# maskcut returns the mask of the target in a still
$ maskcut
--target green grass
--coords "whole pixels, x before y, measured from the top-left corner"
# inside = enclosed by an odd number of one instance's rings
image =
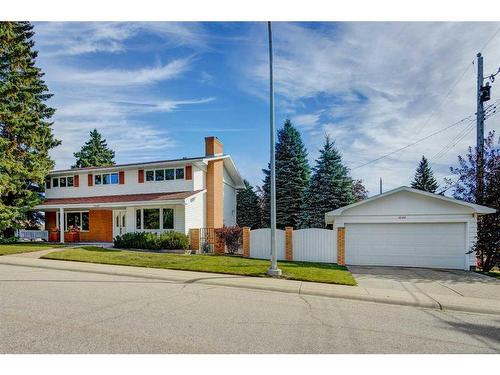
[[[494,269],[487,272],[482,272],[478,271],[478,272],[491,277],[495,278],[500,279],[500,269]]]
[[[39,243],[35,243],[27,242],[25,243],[4,244],[0,244],[0,255],[5,255],[21,253],[32,252],[46,249],[63,247],[66,245],[57,244]]]
[[[49,259],[75,261],[108,264],[170,269],[220,273],[260,277],[264,277],[269,266],[269,260],[250,259],[232,256],[208,255],[186,255],[138,252],[112,249],[106,249],[90,246],[49,253],[41,258]],[[283,278],[295,280],[309,281],[348,285],[356,285],[355,280],[347,268],[333,264],[301,262],[277,262],[283,273]]]

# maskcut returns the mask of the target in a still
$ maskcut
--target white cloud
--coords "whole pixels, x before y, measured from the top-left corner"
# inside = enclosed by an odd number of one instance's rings
[[[115,87],[122,86],[147,85],[171,79],[177,78],[189,69],[191,60],[190,58],[172,60],[167,64],[154,67],[148,67],[136,69],[120,69],[85,70],[73,68],[67,68],[55,65],[48,69],[47,74],[50,74],[51,80],[55,82],[60,82],[90,86],[110,86]]]

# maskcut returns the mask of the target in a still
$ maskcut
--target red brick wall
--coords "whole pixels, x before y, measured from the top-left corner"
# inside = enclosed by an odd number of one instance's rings
[[[113,238],[113,227],[112,210],[89,210],[89,231],[80,231],[80,241],[85,242],[112,242]],[[45,212],[45,229],[48,230],[56,227],[56,216],[60,212]]]
[[[90,210],[89,215],[89,232],[83,232],[85,231],[80,232],[80,241],[85,242],[113,242],[113,225],[112,210]]]

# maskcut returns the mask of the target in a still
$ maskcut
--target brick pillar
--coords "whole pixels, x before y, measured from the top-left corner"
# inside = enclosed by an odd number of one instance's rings
[[[191,228],[189,232],[190,244],[190,250],[192,250],[198,252],[200,249],[200,229],[196,228]]]
[[[243,227],[242,230],[242,238],[243,256],[246,257],[250,257],[250,227]]]
[[[340,227],[338,228],[337,229],[337,264],[341,266],[345,266],[345,229],[344,227]]]
[[[293,227],[285,227],[285,257],[287,261],[292,261],[293,259]]]

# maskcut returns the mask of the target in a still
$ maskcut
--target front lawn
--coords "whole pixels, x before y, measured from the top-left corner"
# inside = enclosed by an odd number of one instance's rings
[[[63,247],[66,245],[34,242],[19,242],[21,243],[7,244],[0,244],[0,255],[5,255],[21,253],[32,252],[46,249]]]
[[[97,263],[146,267],[207,272],[242,275],[249,276],[264,277],[270,264],[268,260],[251,259],[231,256],[209,255],[187,255],[150,253],[100,248],[90,246],[50,253],[42,257],[46,259],[64,260]],[[349,285],[356,285],[355,280],[347,268],[333,264],[301,262],[277,262],[283,273],[283,278],[297,280]]]

